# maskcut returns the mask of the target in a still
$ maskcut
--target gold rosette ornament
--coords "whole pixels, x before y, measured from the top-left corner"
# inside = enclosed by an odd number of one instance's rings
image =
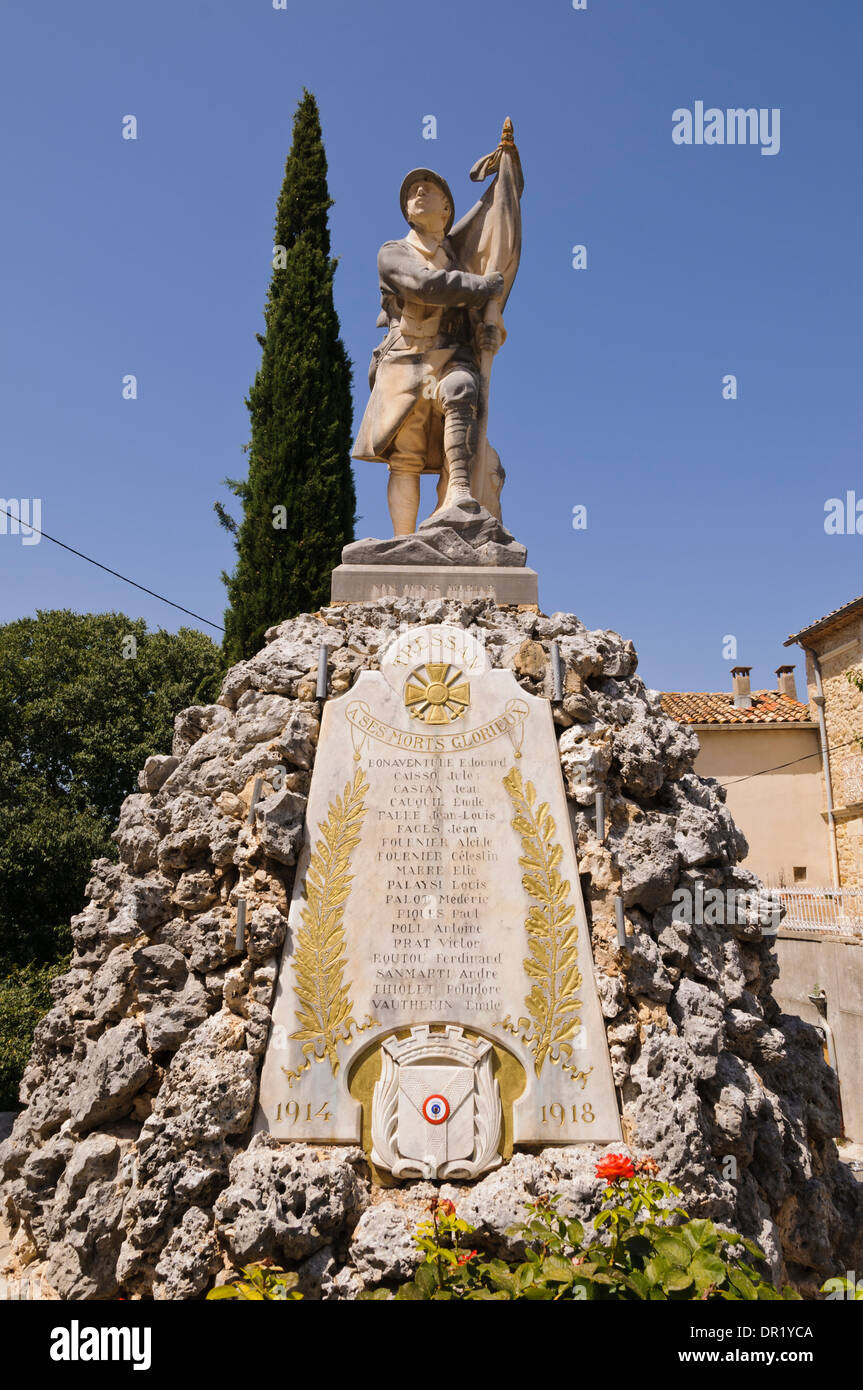
[[[464,672],[445,663],[428,663],[415,669],[405,683],[404,702],[412,717],[428,724],[444,724],[458,719],[470,704],[470,685],[464,678]]]

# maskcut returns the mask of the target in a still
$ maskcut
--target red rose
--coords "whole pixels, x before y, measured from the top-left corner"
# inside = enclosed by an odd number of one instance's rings
[[[596,1163],[595,1170],[597,1178],[603,1178],[610,1183],[618,1179],[632,1179],[635,1175],[635,1169],[631,1159],[627,1156],[622,1154],[608,1154]]]

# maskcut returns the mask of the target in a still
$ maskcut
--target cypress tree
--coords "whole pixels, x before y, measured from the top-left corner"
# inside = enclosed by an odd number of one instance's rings
[[[341,548],[353,538],[356,499],[350,460],[352,437],[351,365],[342,342],[333,299],[333,281],[337,260],[330,257],[327,168],[317,103],[305,88],[294,119],[293,138],[277,207],[273,269],[265,312],[265,333],[256,335],[262,348],[261,364],[246,403],[251,417],[248,478],[224,480],[244,506],[239,524],[216,502],[218,519],[234,534],[238,561],[232,577],[223,573],[230,605],[225,614],[225,655],[232,661],[248,658],[261,648],[268,626],[328,602],[331,570],[339,563]]]

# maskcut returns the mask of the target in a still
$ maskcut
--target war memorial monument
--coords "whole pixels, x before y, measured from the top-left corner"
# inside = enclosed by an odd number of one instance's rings
[[[13,1135],[0,1150],[0,1193],[20,1265],[39,1269],[60,1298],[199,1298],[231,1269],[265,1257],[297,1272],[306,1298],[344,1299],[409,1276],[418,1259],[410,1234],[435,1192],[457,1201],[483,1249],[504,1254],[526,1201],[554,1193],[585,1222],[598,1207],[594,1161],[608,1150],[649,1155],[695,1213],[733,1226],[762,1245],[774,1276],[810,1295],[836,1271],[861,1267],[861,1190],[837,1157],[838,1091],[815,1028],[781,1013],[770,990],[777,971],[772,935],[758,909],[762,885],[738,863],[746,851],[717,784],[692,773],[698,742],[639,680],[633,643],[566,613],[543,614],[525,549],[503,523],[504,466],[489,437],[492,368],[521,254],[522,168],[509,121],[497,148],[470,171],[486,191],[460,221],[447,180],[431,169],[413,169],[400,188],[406,233],[380,250],[381,330],[354,456],[385,479],[394,536],[350,543],[333,575],[331,605],[272,627],[261,652],[229,671],[217,703],[178,713],[171,753],[148,759],[115,833],[121,862],[95,861],[85,910],[73,920],[75,956],[37,1033]],[[680,889],[740,894],[748,910],[723,923],[681,919],[672,905]],[[420,521],[420,478],[438,476],[436,509]]]

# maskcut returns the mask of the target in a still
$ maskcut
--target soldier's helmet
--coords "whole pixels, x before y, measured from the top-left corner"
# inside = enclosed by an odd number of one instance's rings
[[[408,194],[412,186],[423,181],[434,183],[441,189],[448,201],[450,208],[450,212],[444,230],[444,235],[448,235],[454,220],[454,210],[455,206],[453,196],[449,186],[445,179],[434,171],[426,168],[417,168],[408,173],[403,181],[400,192],[400,205],[403,216],[408,220],[407,205]]]

